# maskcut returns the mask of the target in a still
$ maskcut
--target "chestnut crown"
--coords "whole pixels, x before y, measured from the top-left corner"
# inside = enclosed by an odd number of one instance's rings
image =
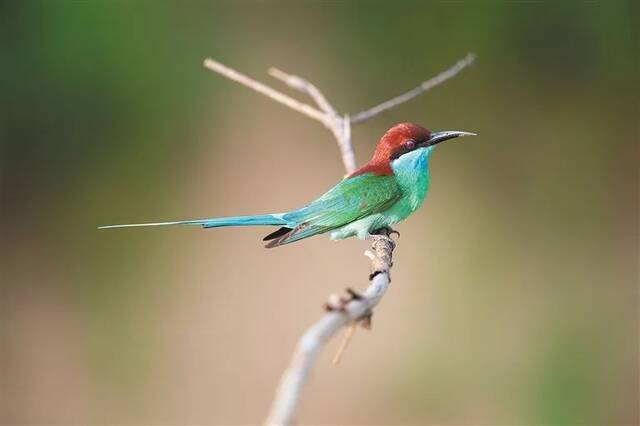
[[[412,151],[421,146],[426,146],[431,136],[430,130],[418,125],[411,123],[401,123],[394,126],[387,131],[381,139],[376,148],[372,161],[373,163],[389,162],[399,157],[403,154]]]
[[[387,175],[393,173],[391,164],[394,160],[407,153],[419,148],[424,148],[432,146],[444,141],[462,136],[476,135],[473,133],[462,131],[445,131],[433,132],[421,126],[411,123],[401,123],[394,126],[387,131],[380,140],[372,158],[369,162],[351,174],[350,177],[359,175],[370,172],[379,175]]]

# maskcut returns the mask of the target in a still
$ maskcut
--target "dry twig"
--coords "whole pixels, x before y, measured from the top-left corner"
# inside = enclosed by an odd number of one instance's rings
[[[369,285],[361,295],[349,290],[349,298],[332,297],[326,305],[328,312],[318,321],[307,330],[299,341],[290,365],[283,375],[266,423],[272,425],[287,425],[292,423],[301,392],[318,355],[324,344],[344,326],[359,322],[366,326],[370,325],[370,320],[373,308],[379,303],[389,286],[393,251],[396,243],[387,235],[372,235],[372,250],[364,253],[372,260],[372,270]],[[317,87],[299,76],[291,75],[275,68],[269,70],[270,75],[282,81],[290,87],[306,94],[316,103],[317,107],[301,102],[216,61],[209,58],[204,61],[205,67],[258,92],[311,118],[320,122],[332,132],[339,146],[343,163],[347,174],[355,171],[356,165],[351,138],[351,125],[363,122],[412,99],[445,82],[473,63],[476,56],[469,54],[449,69],[426,81],[410,91],[352,116],[339,114]]]
[[[332,364],[336,365],[339,364],[346,349],[352,338],[357,326],[357,322],[352,322],[347,328],[343,338],[338,349],[333,357]]]
[[[475,55],[470,52],[467,56],[458,61],[455,65],[444,71],[432,78],[423,82],[417,87],[403,94],[384,102],[369,109],[361,112],[354,115],[351,120],[353,124],[360,123],[376,116],[382,112],[391,109],[416,97],[454,77],[461,71],[473,63],[475,59]]]
[[[379,303],[391,283],[389,271],[392,264],[392,254],[395,247],[394,241],[386,236],[373,236],[372,250],[374,254],[373,265],[370,284],[363,294],[347,299],[341,298],[335,303],[327,303],[328,312],[317,322],[307,330],[299,341],[289,367],[284,373],[268,418],[265,424],[272,425],[287,425],[292,423],[293,418],[302,389],[309,375],[317,357],[324,344],[344,326],[361,320],[370,316],[374,307]]]

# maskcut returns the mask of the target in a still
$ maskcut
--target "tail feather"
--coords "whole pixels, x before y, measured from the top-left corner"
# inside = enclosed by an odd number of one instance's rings
[[[284,220],[282,214],[267,214],[263,215],[241,216],[215,218],[192,220],[148,223],[131,224],[111,225],[101,226],[97,229],[107,229],[116,228],[137,227],[163,226],[174,225],[199,225],[205,228],[210,228],[230,226],[242,226],[265,225],[288,225],[288,221]]]

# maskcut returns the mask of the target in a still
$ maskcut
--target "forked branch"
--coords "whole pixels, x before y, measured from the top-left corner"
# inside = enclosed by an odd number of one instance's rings
[[[276,68],[270,68],[269,73],[289,86],[310,96],[318,106],[318,108],[299,101],[210,58],[205,59],[204,64],[206,68],[256,91],[313,119],[320,122],[332,132],[339,146],[343,164],[348,175],[356,169],[356,163],[351,138],[351,126],[366,121],[388,110],[396,107],[426,92],[452,78],[465,68],[472,64],[475,59],[475,55],[471,53],[445,71],[430,79],[423,82],[415,88],[390,100],[358,113],[351,117],[347,114],[339,114],[327,100],[320,90],[314,85],[301,77],[289,74]]]
[[[269,414],[265,424],[272,425],[288,425],[292,423],[303,387],[324,344],[344,326],[358,322],[368,325],[374,308],[381,300],[390,284],[390,270],[392,266],[392,256],[395,244],[388,233],[372,236],[371,250],[364,253],[373,261],[368,286],[361,295],[349,290],[349,297],[331,296],[326,304],[327,312],[324,316],[307,330],[299,341],[288,369],[284,372]],[[269,70],[270,75],[291,87],[308,95],[315,103],[317,107],[299,101],[218,62],[212,59],[207,59],[203,62],[205,67],[264,95],[321,123],[332,132],[339,146],[346,173],[349,174],[355,170],[356,164],[351,138],[351,125],[361,123],[414,98],[445,82],[473,63],[476,56],[469,54],[449,69],[430,79],[423,82],[412,90],[357,114],[351,117],[347,114],[339,114],[317,87],[301,77],[289,74],[275,68]]]

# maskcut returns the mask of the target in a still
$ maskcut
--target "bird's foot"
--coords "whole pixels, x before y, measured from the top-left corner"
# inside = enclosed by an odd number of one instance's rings
[[[400,237],[400,233],[396,230],[390,227],[391,226],[386,226],[372,232],[373,235],[383,235],[389,237],[390,237],[394,234],[395,234],[399,237]]]
[[[374,241],[384,241],[395,247],[395,241],[391,238],[394,233],[400,238],[400,233],[389,226],[386,226],[373,231],[372,231],[367,238]]]

